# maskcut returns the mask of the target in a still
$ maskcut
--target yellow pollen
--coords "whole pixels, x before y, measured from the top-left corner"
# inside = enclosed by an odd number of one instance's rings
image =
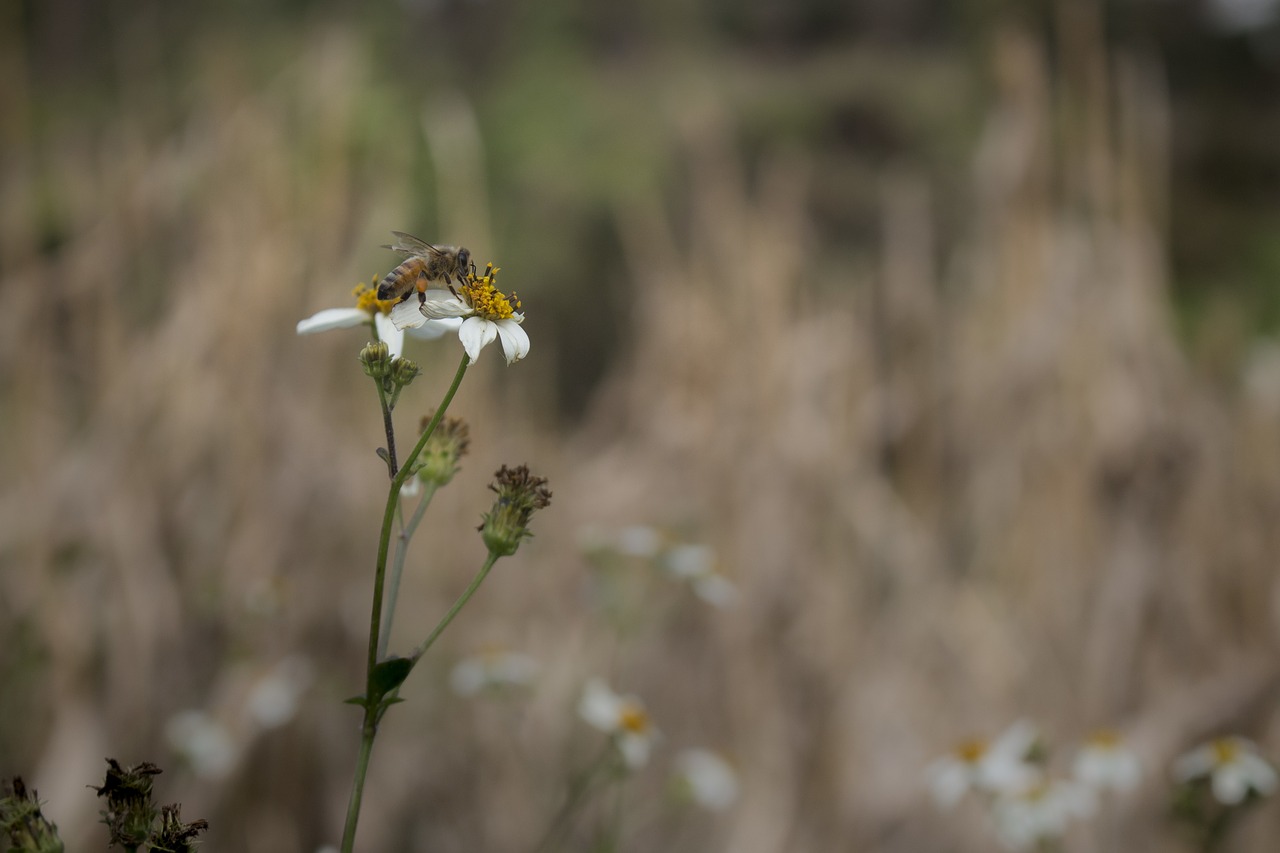
[[[514,292],[508,297],[496,289],[496,276],[498,269],[489,264],[482,276],[471,275],[463,287],[468,302],[477,315],[489,320],[510,319],[521,306],[519,300]]]
[[[958,745],[955,750],[955,754],[963,761],[967,763],[975,763],[985,755],[988,749],[988,743],[980,739],[971,739]]]
[[[1219,766],[1227,764],[1235,760],[1239,754],[1239,748],[1236,742],[1229,739],[1217,739],[1212,742],[1215,764]]]
[[[644,709],[632,704],[626,704],[620,711],[619,725],[622,730],[641,735],[649,729],[649,719]]]
[[[372,315],[378,313],[389,314],[398,300],[377,300],[376,289],[361,282],[352,290],[352,295],[356,297],[356,307]]]

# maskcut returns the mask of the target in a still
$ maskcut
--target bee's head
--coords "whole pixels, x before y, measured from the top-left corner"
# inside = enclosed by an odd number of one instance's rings
[[[471,269],[471,255],[468,249],[464,248],[459,248],[457,253],[458,269],[461,276],[465,277],[467,271]]]

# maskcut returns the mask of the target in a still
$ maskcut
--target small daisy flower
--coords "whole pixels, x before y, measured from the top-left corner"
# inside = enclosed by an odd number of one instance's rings
[[[736,802],[739,794],[739,783],[737,774],[729,763],[717,753],[704,749],[693,749],[682,752],[676,759],[676,785],[679,793],[698,805],[712,811],[725,811]]]
[[[1042,779],[1020,791],[1000,795],[993,806],[992,816],[998,836],[1009,849],[1020,850],[1062,837],[1072,819],[1091,817],[1096,811],[1095,794],[1087,786],[1071,781]]]
[[[541,666],[530,655],[498,649],[490,649],[460,660],[451,671],[450,682],[454,691],[461,696],[472,696],[487,688],[521,687],[530,685],[538,675]]]
[[[379,341],[387,342],[391,359],[402,354],[405,332],[394,323],[391,315],[397,304],[393,301],[377,300],[375,289],[361,283],[351,293],[356,299],[356,307],[325,309],[297,323],[296,332],[300,335],[312,334],[333,329],[353,327],[373,323]],[[411,334],[421,339],[435,339],[459,327],[462,321],[457,319],[439,319],[428,321],[423,317],[423,322],[415,325]]]
[[[661,532],[651,526],[637,524],[625,527],[617,532],[614,545],[618,552],[628,556],[652,559],[659,554],[665,543],[665,537]]]
[[[1139,758],[1124,742],[1115,731],[1101,730],[1091,734],[1075,756],[1073,774],[1077,781],[1098,791],[1109,790],[1120,792],[1129,791],[1136,787],[1141,778],[1142,770]]]
[[[965,741],[927,768],[926,773],[935,800],[942,808],[952,808],[970,790],[998,793],[1025,790],[1039,778],[1039,770],[1025,761],[1039,736],[1036,730],[1028,721],[1018,721],[993,742],[977,739]]]
[[[521,304],[514,292],[508,296],[496,289],[496,277],[498,269],[489,264],[483,275],[469,274],[466,281],[455,289],[430,288],[421,303],[415,295],[391,309],[391,320],[397,329],[410,329],[445,320],[459,321],[458,334],[471,363],[475,363],[482,349],[496,339],[500,339],[508,365],[524,358],[531,347],[528,336],[521,327],[524,317],[520,310]]]
[[[1209,776],[1214,797],[1224,805],[1236,805],[1242,802],[1251,790],[1263,796],[1273,793],[1277,786],[1277,774],[1274,768],[1258,754],[1257,746],[1247,739],[1237,737],[1223,737],[1202,745],[1176,759],[1172,768],[1175,779],[1184,783]]]
[[[645,765],[658,734],[643,704],[635,696],[621,696],[615,693],[600,679],[594,678],[587,682],[578,709],[580,716],[589,724],[613,737],[628,767],[634,770]]]
[[[171,748],[184,757],[198,777],[217,779],[227,776],[235,766],[239,749],[227,728],[202,710],[185,710],[174,715],[165,722],[165,736]]]

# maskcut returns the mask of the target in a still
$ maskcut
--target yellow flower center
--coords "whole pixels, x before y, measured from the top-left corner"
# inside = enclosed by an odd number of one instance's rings
[[[960,744],[956,747],[955,752],[956,756],[962,761],[966,763],[975,763],[985,755],[988,749],[988,744],[985,740],[979,739],[971,739]]]
[[[1219,766],[1228,764],[1235,760],[1239,754],[1239,748],[1236,742],[1229,739],[1220,739],[1213,741],[1212,746],[1215,764]]]
[[[628,703],[624,705],[620,712],[619,726],[622,730],[636,734],[643,734],[649,729],[649,718],[644,709],[636,705]]]
[[[488,264],[483,275],[470,274],[462,289],[466,300],[478,316],[493,321],[512,318],[522,307],[517,295],[513,292],[508,296],[496,289],[496,276],[499,269]]]
[[[378,300],[376,294],[376,288],[360,283],[352,290],[352,295],[356,297],[356,307],[373,315],[378,313],[389,314],[398,300]]]
[[[1120,737],[1118,733],[1112,730],[1105,729],[1092,732],[1087,739],[1088,744],[1094,747],[1105,750],[1116,750],[1120,745]]]

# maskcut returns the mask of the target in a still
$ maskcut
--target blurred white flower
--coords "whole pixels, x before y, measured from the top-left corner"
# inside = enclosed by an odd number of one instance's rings
[[[1236,805],[1243,801],[1251,790],[1263,796],[1273,793],[1277,786],[1277,774],[1274,768],[1259,755],[1256,745],[1246,739],[1238,737],[1223,737],[1199,746],[1175,760],[1172,768],[1174,777],[1181,783],[1209,776],[1213,795],[1224,805]]]
[[[736,602],[738,591],[736,585],[722,575],[715,573],[709,573],[692,580],[692,586],[696,595],[708,604],[720,608],[727,608]]]
[[[230,772],[236,761],[237,746],[226,728],[202,710],[186,710],[169,717],[165,725],[165,737],[171,747],[188,762],[196,776],[214,779],[223,778]]]
[[[1091,734],[1075,756],[1073,774],[1076,780],[1098,791],[1111,790],[1122,792],[1131,790],[1136,787],[1141,778],[1142,768],[1138,757],[1114,731],[1101,730]]]
[[[993,742],[976,739],[961,743],[949,753],[931,764],[925,771],[936,802],[943,808],[952,808],[971,789],[994,793],[1004,793],[1025,790],[1039,780],[1039,770],[1025,761],[1038,737],[1035,727],[1027,721],[1018,721]]]
[[[325,309],[297,323],[296,330],[297,335],[306,335],[336,329],[373,324],[378,340],[386,342],[392,359],[402,354],[405,332],[396,326],[391,316],[395,303],[391,301],[380,301],[376,299],[376,290],[361,283],[351,294],[356,297],[356,307]],[[427,321],[423,321],[412,330],[411,335],[424,339],[438,338],[461,325],[461,321],[444,319]]]
[[[618,531],[615,542],[616,551],[627,556],[646,558],[653,558],[657,556],[664,544],[664,536],[654,528],[646,525],[630,525]]]
[[[578,710],[581,717],[589,724],[613,737],[628,767],[638,769],[647,763],[653,744],[659,735],[642,703],[635,696],[621,696],[615,693],[600,679],[594,678],[586,683]]]
[[[692,749],[682,752],[676,759],[676,777],[679,790],[700,806],[713,811],[722,811],[730,807],[737,800],[739,793],[739,781],[736,773],[726,760],[716,753],[705,749]]]
[[[294,656],[283,660],[253,686],[246,701],[246,708],[251,719],[264,729],[278,728],[288,722],[296,715],[301,695],[311,684],[313,674],[310,662],[303,658]]]
[[[1280,5],[1276,0],[1208,0],[1207,9],[1209,20],[1222,31],[1230,33],[1247,32],[1264,28],[1276,20]]]
[[[471,696],[489,687],[526,686],[535,681],[540,669],[538,662],[529,655],[500,649],[484,651],[460,660],[451,671],[450,682],[453,689],[458,695]]]
[[[671,574],[678,578],[691,579],[706,576],[714,571],[714,552],[709,546],[696,544],[679,544],[668,550],[662,557],[662,563]]]
[[[997,833],[1007,848],[1019,850],[1062,837],[1071,819],[1091,817],[1096,811],[1095,794],[1087,786],[1071,781],[1042,779],[1020,791],[1001,794],[993,805],[992,816]]]

